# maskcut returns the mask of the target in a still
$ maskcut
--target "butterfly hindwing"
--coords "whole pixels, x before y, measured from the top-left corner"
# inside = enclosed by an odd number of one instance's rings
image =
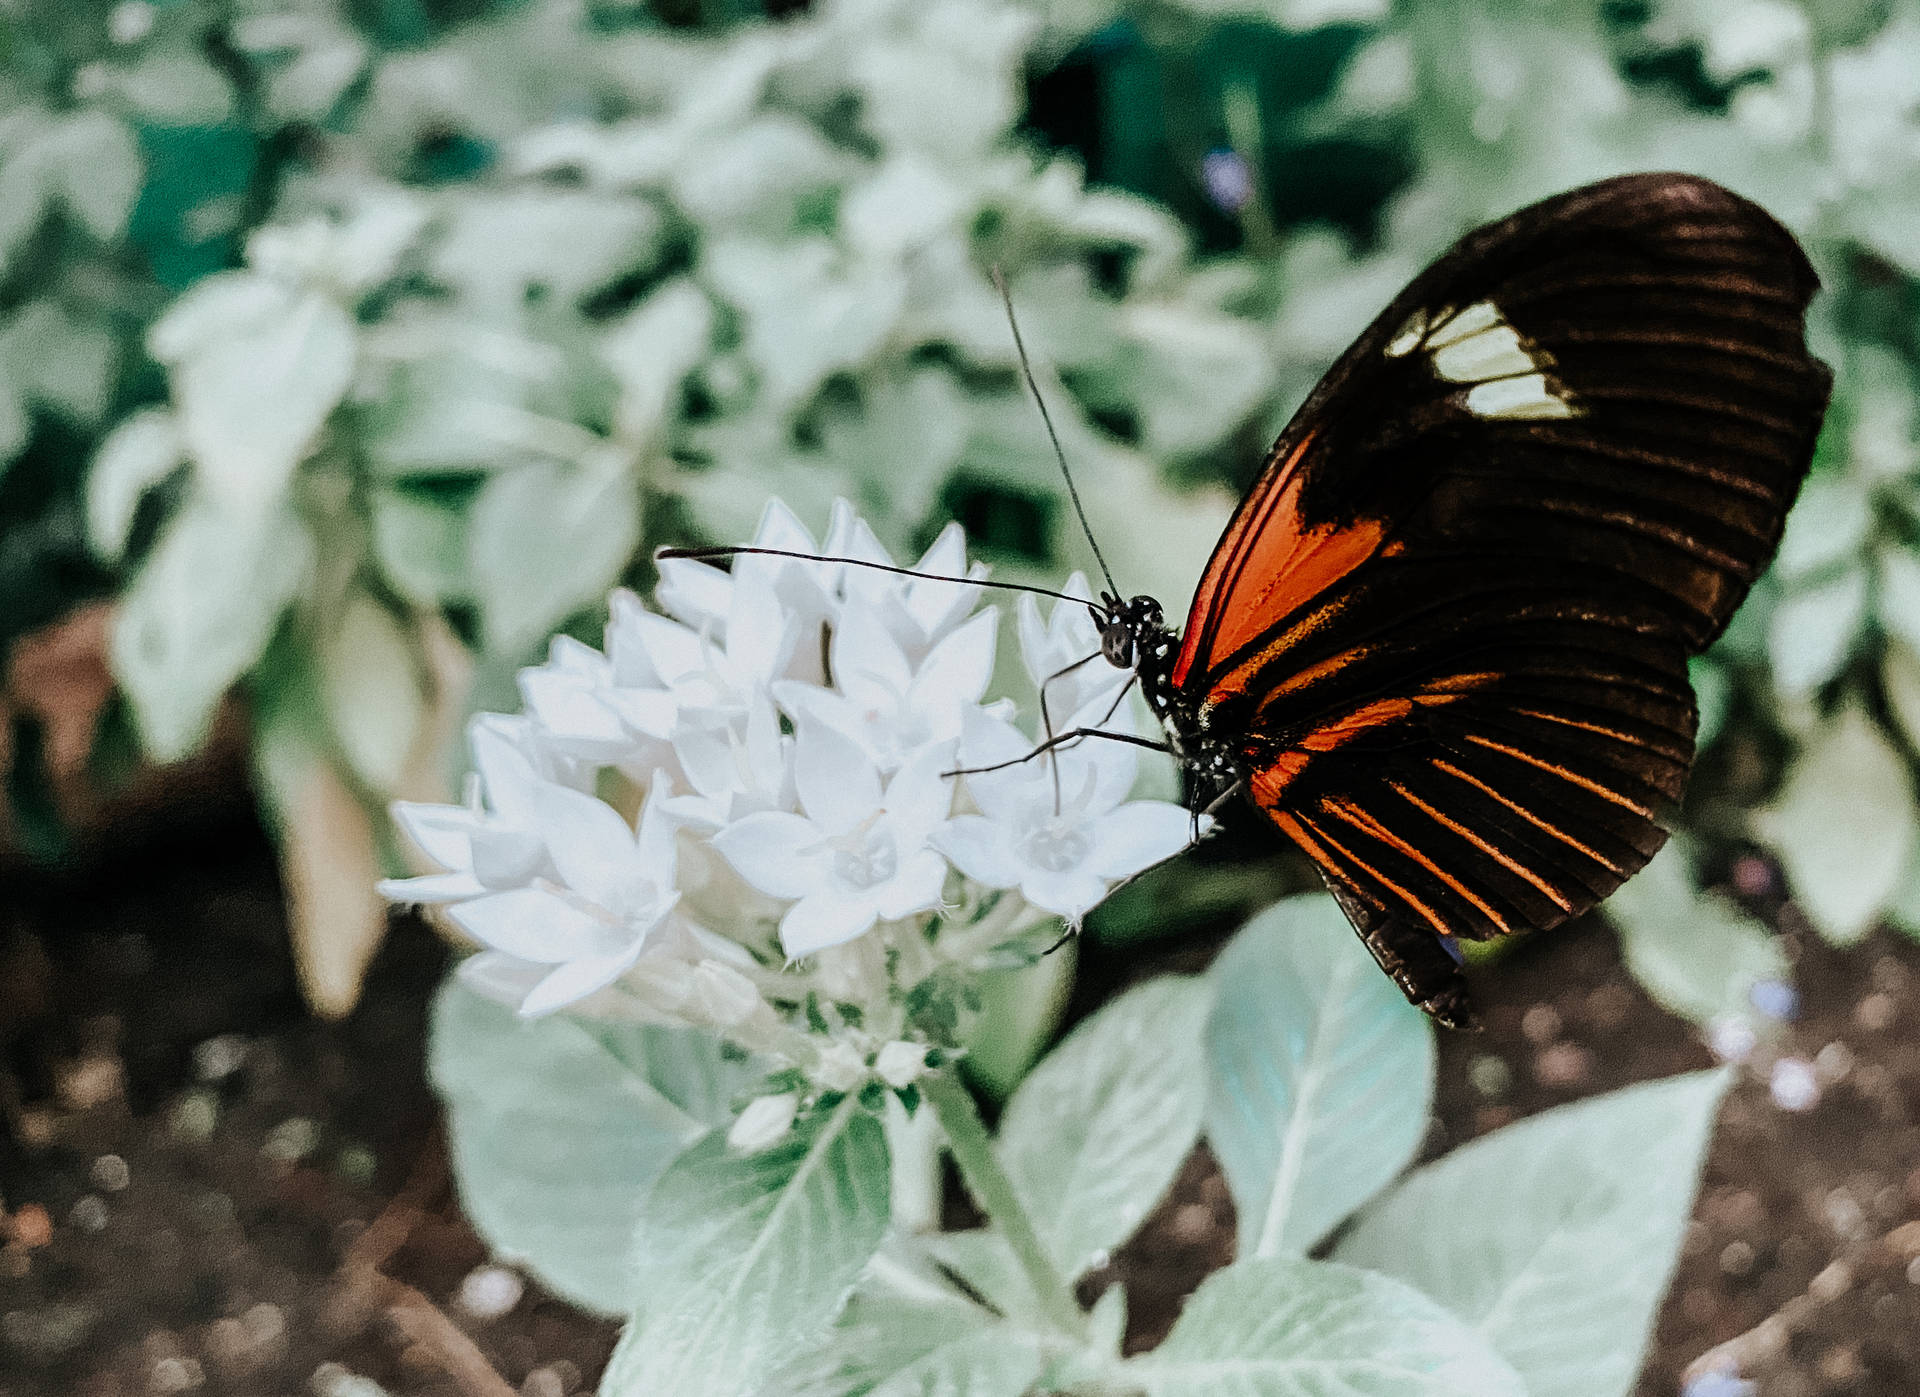
[[[1206,737],[1236,743],[1252,799],[1317,861],[1371,946],[1409,991],[1445,982],[1451,961],[1405,952],[1409,934],[1482,937],[1553,925],[1602,899],[1658,850],[1692,758],[1695,715],[1685,662],[1717,634],[1770,558],[1814,447],[1830,376],[1804,349],[1804,310],[1818,283],[1794,240],[1758,207],[1693,176],[1648,174],[1607,181],[1541,203],[1469,236],[1396,299],[1330,372],[1291,423],[1218,547],[1197,591],[1171,682]]]

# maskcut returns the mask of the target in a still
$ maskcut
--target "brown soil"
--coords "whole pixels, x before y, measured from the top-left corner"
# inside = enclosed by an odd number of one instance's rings
[[[81,871],[57,879],[6,870],[0,931],[0,1202],[0,1397],[315,1393],[340,1366],[405,1397],[560,1397],[593,1387],[615,1332],[531,1287],[505,1316],[483,1321],[461,1306],[461,1283],[487,1259],[447,1188],[433,1102],[422,1075],[424,1008],[447,954],[423,928],[402,923],[373,969],[363,1006],[344,1024],[315,1023],[298,1003],[268,851],[248,812],[216,799],[89,857]],[[1821,1065],[1822,1100],[1801,1114],[1781,1111],[1751,1072],[1729,1098],[1676,1281],[1665,1305],[1640,1397],[1676,1393],[1682,1369],[1704,1350],[1777,1318],[1746,1348],[1764,1397],[1920,1391],[1920,1263],[1920,1150],[1920,946],[1885,934],[1842,954],[1816,942],[1788,908],[1778,912],[1803,1000],[1780,1049]],[[1478,974],[1488,1031],[1444,1037],[1434,1152],[1553,1104],[1710,1062],[1692,1031],[1653,1006],[1621,970],[1610,933],[1593,924],[1537,942]],[[1133,1346],[1156,1342],[1197,1280],[1231,1253],[1232,1208],[1204,1150],[1191,1159],[1173,1195],[1113,1265],[1133,1296]],[[1204,964],[1213,940],[1139,957],[1089,949],[1078,1010],[1149,970]]]

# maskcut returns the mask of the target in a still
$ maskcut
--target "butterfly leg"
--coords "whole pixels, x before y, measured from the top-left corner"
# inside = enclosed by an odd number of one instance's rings
[[[1044,732],[1050,744],[1055,736],[1050,714],[1048,689],[1051,684],[1074,673],[1093,661],[1102,658],[1101,651],[1096,651],[1056,671],[1045,679],[1039,686],[1039,703]],[[1051,761],[1054,792],[1054,806],[1056,815],[1060,814],[1062,803],[1061,781],[1058,760]]]
[[[1377,963],[1400,988],[1407,999],[1446,1027],[1472,1031],[1481,1027],[1456,954],[1429,929],[1410,925],[1382,913],[1331,878],[1326,884]]]
[[[1024,764],[1056,748],[1086,737],[1099,738],[1128,744],[1157,751],[1167,752],[1173,750],[1167,744],[1131,735],[1092,728],[1074,728],[1038,745],[1023,755],[981,767],[951,769],[940,774],[945,777],[988,773]]]

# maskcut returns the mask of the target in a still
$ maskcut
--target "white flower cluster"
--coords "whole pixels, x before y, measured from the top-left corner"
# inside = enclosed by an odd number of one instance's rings
[[[383,884],[391,900],[443,905],[454,924],[484,947],[464,973],[529,1016],[571,1005],[707,1024],[814,1073],[891,1078],[921,1047],[897,1041],[910,1025],[866,1023],[939,967],[977,957],[1051,914],[1075,923],[1118,881],[1182,850],[1195,826],[1179,805],[1130,798],[1139,752],[1130,744],[1093,739],[989,773],[958,777],[952,771],[1029,755],[1036,740],[1011,723],[1011,701],[987,702],[1000,618],[979,587],[827,562],[740,555],[729,570],[690,560],[662,560],[656,613],[627,591],[614,595],[604,653],[562,636],[545,665],[521,672],[524,715],[481,715],[470,733],[476,768],[465,805],[396,805],[400,826],[442,872]],[[1060,601],[1044,621],[1032,594],[1019,596],[1020,654],[1037,685],[1100,648],[1089,607]],[[1122,672],[1095,659],[1047,685],[1052,724],[1132,732]],[[765,511],[757,546],[893,565],[893,559],[847,506],[838,505],[823,546],[777,501]],[[797,1044],[790,1011],[810,991],[855,1008],[862,1057]],[[940,535],[916,569],[949,577],[983,578],[955,524]],[[1077,575],[1067,593],[1089,596]]]

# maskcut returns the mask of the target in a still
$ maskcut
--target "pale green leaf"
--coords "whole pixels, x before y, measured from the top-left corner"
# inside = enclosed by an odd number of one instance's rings
[[[87,516],[89,537],[94,549],[107,559],[117,559],[126,546],[139,506],[148,491],[186,461],[186,449],[172,415],[163,409],[142,409],[120,423],[100,445],[87,476]]]
[[[1005,1168],[1026,1205],[1052,1258],[1067,1275],[1078,1276],[1131,1236],[1166,1191],[1199,1135],[1205,1070],[1200,1038],[1212,997],[1208,983],[1194,978],[1162,977],[1131,990],[1075,1029],[1025,1080],[1010,1101],[1000,1124],[999,1148]]]
[[[1144,301],[1129,305],[1119,319],[1128,347],[1114,376],[1137,416],[1141,449],[1159,461],[1211,450],[1242,427],[1263,404],[1276,375],[1266,344],[1247,320],[1202,307]]]
[[[61,200],[71,215],[102,243],[116,240],[122,234],[142,184],[144,165],[136,135],[126,123],[101,109],[82,109],[59,120],[42,138],[34,155],[44,168],[48,186]]]
[[[1217,999],[1207,1029],[1209,1075],[1205,1134],[1235,1198],[1241,1257],[1303,1254],[1410,1163],[1426,1130],[1433,1092],[1434,1049],[1428,1020],[1383,976],[1330,896],[1309,894],[1284,900],[1256,918],[1230,943],[1211,971]]]
[[[1276,1258],[1238,1262],[1209,1277],[1190,1299],[1161,1347],[1122,1366],[1117,1375],[1155,1397],[1411,1397],[1528,1397],[1527,1389],[1498,1353],[1450,1312],[1414,1289],[1386,1277],[1332,1263]]]
[[[1412,1174],[1365,1215],[1335,1249],[1335,1258],[1407,1281],[1448,1306],[1514,1365],[1532,1397],[1623,1397],[1633,1386],[1655,1313],[1675,1266],[1715,1115],[1730,1077],[1715,1070],[1645,1084],[1549,1111],[1472,1142]]]
[[[1890,639],[1885,648],[1882,661],[1882,684],[1888,706],[1910,748],[1920,750],[1920,650],[1898,639]]]
[[[1835,944],[1849,944],[1865,935],[1897,884],[1916,828],[1913,783],[1902,753],[1861,706],[1853,702],[1811,735],[1796,757],[1784,788],[1772,805],[1755,814],[1755,827],[1781,857],[1796,897],[1817,929]]]
[[[1890,546],[1881,549],[1876,556],[1877,576],[1876,615],[1885,629],[1914,649],[1920,649],[1920,558],[1905,549]]]
[[[281,614],[307,577],[312,549],[306,531],[290,513],[238,517],[197,492],[184,501],[123,597],[116,619],[112,650],[114,673],[131,702],[143,741],[150,754],[163,761],[181,758],[198,745],[223,694],[258,659],[273,634]]]
[[[97,422],[107,409],[118,352],[117,338],[100,322],[77,318],[56,300],[45,298],[28,303],[0,331],[0,359],[11,382],[48,408],[85,427]]]
[[[621,396],[616,411],[616,427],[621,439],[636,446],[649,445],[677,412],[683,381],[709,352],[715,316],[710,301],[695,283],[683,276],[664,285],[612,326],[600,346],[600,355],[620,385]]]
[[[877,1392],[925,1397],[925,1393],[949,1393],[956,1397],[1020,1397],[1039,1373],[1043,1359],[1033,1335],[968,1300],[897,1246],[877,1255],[835,1328],[814,1351],[781,1373],[756,1397],[869,1397]]]
[[[905,286],[898,267],[875,259],[853,258],[825,238],[770,243],[728,236],[704,244],[701,271],[720,297],[735,307],[743,318],[746,350],[774,407],[788,411],[806,402],[831,373],[861,365],[880,348],[901,310]]]
[[[1776,604],[1768,622],[1768,654],[1777,688],[1786,696],[1806,695],[1834,676],[1849,656],[1865,616],[1868,598],[1868,578],[1864,569],[1855,565],[1826,580],[1802,584],[1787,591]]]
[[[562,1014],[528,1020],[454,980],[442,989],[435,1004],[428,1069],[447,1110],[450,1147],[464,1210],[496,1253],[524,1261],[547,1285],[574,1302],[604,1314],[625,1314],[635,1301],[632,1261],[626,1245],[648,1190],[683,1148],[726,1117],[725,1103],[676,1096],[661,1087],[661,1065],[692,1055],[705,1060],[713,1077],[744,1090],[749,1070],[721,1059],[718,1040],[693,1030],[591,1022]]]
[[[1697,723],[1695,740],[1696,750],[1704,750],[1712,744],[1722,730],[1731,704],[1734,683],[1724,667],[1704,657],[1696,657],[1689,662],[1689,677],[1695,696]]]
[[[1809,479],[1789,514],[1774,566],[1781,577],[1794,580],[1851,558],[1862,548],[1872,524],[1872,504],[1864,484],[1844,474],[1827,474]]]
[[[423,691],[424,663],[417,638],[388,609],[361,590],[349,596],[320,647],[318,662],[323,707],[339,750],[360,783],[383,796],[397,793],[426,716],[427,696]]]
[[[793,235],[807,210],[858,170],[860,161],[826,140],[816,125],[785,113],[771,112],[684,148],[670,186],[680,208],[704,229],[719,235],[757,234],[777,238]]]
[[[636,1310],[602,1380],[602,1397],[647,1397],[662,1393],[700,1392],[703,1397],[753,1397],[771,1375],[811,1351],[833,1323],[883,1238],[888,1221],[890,1172],[884,1129],[850,1099],[801,1123],[785,1142],[745,1157],[730,1149],[722,1129],[705,1136],[677,1158],[655,1186],[637,1220],[630,1262],[638,1278]]]
[[[628,273],[647,270],[659,254],[665,221],[650,203],[636,197],[576,189],[550,187],[502,190],[466,190],[455,204],[428,261],[431,273],[477,303],[495,306],[519,305],[529,286],[537,286],[559,304],[568,304]]]
[[[351,315],[319,292],[300,292],[248,271],[204,281],[179,300],[148,337],[152,353],[170,368],[179,426],[208,495],[237,510],[262,509],[283,495],[294,472],[345,393],[354,372],[357,336]]]
[[[371,493],[372,551],[388,581],[406,598],[422,606],[435,606],[465,597],[471,589],[467,563],[467,517],[464,509],[403,488],[389,488]]]
[[[498,473],[487,482],[471,509],[470,571],[481,606],[488,647],[502,653],[517,653],[541,640],[573,611],[601,602],[639,545],[640,503],[638,485],[626,476],[538,461]]]
[[[1686,851],[1674,841],[1613,895],[1605,906],[1620,935],[1623,956],[1631,974],[1662,1006],[1700,1026],[1724,1019],[1756,1019],[1749,992],[1758,981],[1786,979],[1789,967],[1778,939],[1722,896],[1697,890]]]

